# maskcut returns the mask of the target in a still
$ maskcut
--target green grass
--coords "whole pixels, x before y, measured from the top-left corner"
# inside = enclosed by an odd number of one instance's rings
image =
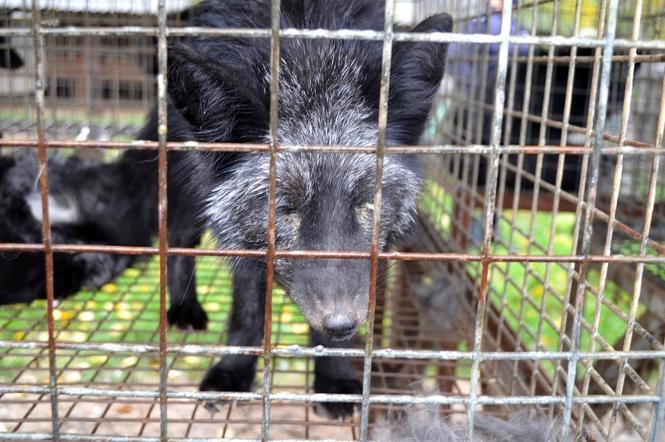
[[[563,301],[569,288],[569,270],[563,263],[514,263],[492,263],[490,269],[488,295],[491,302],[502,315],[505,321],[518,335],[525,350],[558,351],[564,306]],[[565,256],[572,254],[573,232],[575,221],[575,213],[559,213],[555,220],[550,212],[537,212],[532,220],[531,211],[516,211],[504,210],[496,228],[491,250],[492,255],[545,255],[549,246],[552,255]],[[444,237],[451,234],[453,198],[442,188],[429,180],[425,186],[421,209]],[[599,335],[612,345],[626,333],[626,322],[605,306],[600,306]],[[630,307],[630,295],[608,280],[605,287],[604,296],[622,312],[627,313]],[[583,319],[593,325],[597,299],[588,293],[584,302]],[[584,329],[581,334],[580,348],[584,351],[591,351],[591,337]],[[596,289],[599,285],[599,273],[592,269],[587,278],[589,284]],[[478,278],[480,274],[480,263],[470,263],[466,265],[469,274]],[[477,225],[482,223],[482,210],[476,210],[474,215]],[[544,369],[552,375],[554,365],[543,361]],[[478,247],[470,246],[466,253],[479,253]],[[638,254],[634,247],[624,253],[628,255]],[[550,227],[554,224],[553,236],[550,247]],[[639,305],[638,316],[644,312],[644,306]],[[655,273],[656,266],[652,265],[649,269]],[[595,350],[600,350],[596,343]]]

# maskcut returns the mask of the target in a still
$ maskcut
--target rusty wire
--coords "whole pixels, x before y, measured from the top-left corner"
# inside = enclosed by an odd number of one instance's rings
[[[663,338],[638,321],[646,265],[665,265],[665,240],[650,233],[663,202],[657,199],[661,165],[665,102],[662,91],[655,138],[629,139],[627,134],[636,63],[662,63],[663,54],[637,54],[637,49],[665,50],[663,40],[637,38],[643,11],[639,0],[630,38],[615,38],[619,1],[603,1],[597,37],[580,38],[581,1],[576,1],[575,29],[572,38],[557,35],[557,0],[505,3],[500,34],[412,34],[393,31],[393,0],[387,0],[384,31],[279,29],[279,0],[272,0],[272,29],[215,29],[168,26],[165,0],[158,1],[157,26],[61,27],[42,24],[38,0],[32,0],[32,26],[1,28],[0,36],[30,37],[34,39],[36,139],[0,139],[0,147],[38,148],[41,170],[39,184],[43,215],[41,244],[0,244],[0,252],[44,253],[46,270],[46,342],[0,340],[2,352],[44,350],[48,359],[48,386],[0,385],[0,395],[19,394],[45,395],[51,403],[51,432],[20,431],[0,435],[7,440],[109,440],[103,435],[84,436],[62,432],[61,425],[72,417],[60,414],[59,405],[85,397],[108,402],[130,398],[144,400],[159,408],[159,437],[142,435],[150,418],[144,417],[140,436],[115,436],[111,441],[204,440],[194,437],[168,437],[171,426],[182,422],[167,415],[171,403],[178,400],[222,399],[261,404],[261,440],[267,440],[280,419],[273,419],[275,404],[309,404],[325,401],[348,401],[361,404],[360,421],[343,424],[355,431],[358,425],[360,440],[367,440],[375,405],[436,404],[440,406],[463,406],[469,439],[473,436],[473,418],[480,407],[547,405],[563,414],[564,430],[581,434],[585,425],[594,426],[604,438],[616,438],[619,416],[630,424],[642,439],[659,440],[665,407]],[[380,208],[383,155],[400,154],[428,154],[436,161],[435,179],[443,189],[437,212],[452,217],[450,237],[424,251],[381,252],[377,246],[381,211],[375,209],[371,250],[366,252],[277,250],[275,246],[275,197],[276,163],[280,152],[374,153],[377,159],[374,204]],[[157,37],[158,75],[159,142],[140,142],[47,140],[45,110],[44,39],[57,36]],[[166,142],[166,44],[169,37],[200,35],[271,39],[270,143],[264,144]],[[377,144],[373,147],[284,146],[277,140],[279,77],[279,41],[283,38],[361,39],[384,42]],[[159,152],[159,245],[155,247],[51,244],[46,159],[48,149],[151,149]],[[175,249],[167,245],[167,151],[173,151],[260,152],[270,156],[268,238],[266,250]],[[54,316],[53,281],[53,254],[85,252],[159,256],[159,324],[157,344],[59,342]],[[235,347],[204,344],[170,344],[166,322],[166,260],[173,255],[265,258],[268,264],[263,346]],[[369,259],[371,271],[367,333],[364,348],[329,349],[299,345],[280,346],[281,328],[273,336],[273,259],[286,257],[297,259]],[[428,146],[386,146],[385,138],[392,42],[431,41],[474,45],[474,56],[450,61],[471,61],[475,69],[469,83],[483,91],[479,97],[464,96],[458,91],[444,93],[445,99],[477,112],[480,124],[450,134],[444,121],[438,128],[441,137]],[[465,305],[473,328],[467,349],[410,348],[408,336],[418,331],[417,312],[402,313],[387,309],[377,301],[377,270],[380,261],[452,266],[471,277],[474,294]],[[167,376],[178,357],[247,354],[263,356],[261,393],[206,393],[172,389]],[[63,384],[58,380],[57,354],[94,350],[106,354],[159,355],[159,382],[128,389],[101,384],[82,387]],[[362,358],[363,395],[311,394],[276,390],[277,358],[325,356]],[[405,379],[418,380],[420,362],[467,364],[469,390],[418,395],[389,388],[386,374],[375,369],[374,364],[400,363],[412,371]],[[619,204],[624,162],[631,158],[651,159],[640,226],[623,219]],[[545,102],[536,116],[525,103],[520,111],[512,107],[517,82],[507,72],[519,62],[546,64]],[[533,240],[543,199],[551,198],[552,219],[565,210],[575,211],[573,247],[567,255],[554,254],[555,224],[551,223],[545,246]],[[612,62],[629,62],[619,135],[605,132]],[[576,65],[593,65],[589,118],[585,126],[569,122]],[[549,36],[535,35],[535,20],[529,35],[510,35],[512,12],[530,11],[535,18],[540,7],[552,2],[554,23]],[[624,265],[636,267],[627,310],[608,297],[610,267]],[[563,117],[549,115],[548,103],[553,65],[568,64]],[[600,332],[601,308],[609,309],[627,325],[624,343],[609,342]],[[578,155],[583,160],[577,192],[562,190],[565,158]],[[434,2],[433,11],[443,5],[461,21],[489,16],[467,2]],[[383,346],[381,321],[386,313],[409,324],[394,327],[406,344]],[[502,386],[504,395],[486,393],[484,381],[500,372],[500,363],[509,364],[512,379]],[[616,159],[608,204],[601,202],[601,160],[610,157]],[[654,387],[642,372],[631,367],[632,360],[660,361],[659,385]],[[614,240],[619,234],[639,243],[639,250],[631,255],[613,252]],[[555,182],[542,179],[545,154],[558,155]],[[630,405],[653,404],[649,428],[642,424]],[[488,44],[499,44],[496,77],[488,76]],[[525,133],[528,122],[541,124],[538,145],[526,145]],[[534,279],[544,288],[540,303],[528,298],[525,286]],[[604,360],[620,366],[616,380],[606,379],[598,366]],[[557,329],[559,341],[549,349],[540,344],[545,328]],[[568,274],[565,289],[557,289],[547,277],[560,268]],[[480,140],[482,121],[491,112],[491,141],[486,145]],[[605,403],[614,410],[607,426],[592,407]],[[561,318],[554,318],[545,310],[546,296],[561,304]],[[562,129],[561,143],[549,145],[544,136],[548,128]],[[536,331],[524,325],[527,308],[539,312]],[[594,249],[596,222],[605,225],[602,250]],[[485,187],[478,184],[481,156],[490,167]],[[530,211],[527,229],[516,224],[515,215],[521,208]],[[471,224],[482,211],[482,237],[472,237]],[[651,349],[634,350],[631,342],[639,337],[652,341]],[[508,304],[508,291],[522,291],[517,310]],[[509,52],[509,45],[529,45],[528,57]],[[526,254],[511,251],[520,237],[529,241]],[[584,134],[584,146],[569,144],[567,133]],[[538,155],[534,173],[523,168],[527,155]],[[493,104],[486,104],[484,86],[494,81]],[[495,237],[497,224],[510,227],[508,239]],[[573,46],[570,56],[554,56],[556,46]],[[639,386],[641,394],[625,394],[625,384],[630,381]],[[587,302],[593,302],[594,314],[590,322],[582,315]],[[534,56],[534,45],[548,45],[548,56]],[[577,56],[577,47],[596,48],[593,56]],[[512,130],[520,132],[520,143],[512,146],[508,141]],[[517,183],[511,191],[505,179],[509,173],[515,174]],[[444,207],[443,195],[454,198],[453,211]],[[599,281],[591,281],[592,265],[599,265]],[[525,269],[519,281],[510,275],[510,269]],[[502,292],[492,286],[491,280],[504,278]],[[537,263],[545,266],[544,277],[532,270]],[[384,390],[375,390],[373,380],[382,379]],[[507,154],[518,154],[518,164],[510,164]],[[615,55],[616,48],[629,48],[629,55]],[[429,1],[417,1],[423,15]],[[553,374],[543,371],[546,362],[554,366]],[[592,382],[601,385],[601,392],[591,392]],[[533,190],[522,190],[521,182],[533,184]],[[512,127],[512,117],[520,118],[520,127]],[[583,334],[591,335],[589,344],[582,344]],[[506,254],[493,249],[496,245],[506,247]],[[510,327],[511,318],[517,318],[517,329]],[[450,378],[459,385],[462,377],[454,375]],[[309,423],[303,437],[310,438]]]

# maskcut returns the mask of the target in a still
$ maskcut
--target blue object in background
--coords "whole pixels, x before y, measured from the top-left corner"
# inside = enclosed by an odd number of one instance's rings
[[[474,52],[476,48],[474,44],[470,44],[452,43],[449,48],[449,56],[451,60],[452,67],[451,72],[456,77],[464,78],[468,88],[470,78],[472,78],[474,67],[474,62],[470,59],[475,56]],[[466,34],[482,34],[499,35],[501,31],[502,13],[502,8],[493,8],[489,13],[481,12],[479,17],[472,18],[467,21],[460,23],[459,32]],[[488,46],[488,57],[487,66],[489,77],[490,79],[495,74],[497,65],[496,64],[500,46],[499,42],[481,46]],[[514,14],[511,18],[511,26],[510,31],[511,35],[529,36],[529,32],[521,27]],[[524,44],[518,46],[518,56],[527,55],[529,46]],[[509,44],[509,54],[513,53],[515,45]],[[476,63],[476,69],[482,68],[485,63]],[[483,54],[482,48],[477,54]]]

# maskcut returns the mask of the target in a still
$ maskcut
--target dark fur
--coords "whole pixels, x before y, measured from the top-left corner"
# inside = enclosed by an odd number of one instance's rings
[[[18,69],[24,66],[24,62],[23,60],[16,51],[11,45],[9,38],[0,36],[0,68],[8,69],[12,70],[14,69]],[[6,27],[6,20],[0,20],[0,28]],[[0,133],[0,138],[2,137],[2,133]]]
[[[48,163],[52,239],[54,244],[74,244],[134,246],[150,246],[157,231],[157,155],[152,151],[127,151],[116,161],[107,164],[77,157],[51,156]],[[0,157],[0,243],[41,243],[41,211],[38,184],[39,166],[35,155],[22,153]],[[135,260],[135,256],[98,253],[54,253],[54,294],[56,298],[66,297],[85,287],[94,289],[111,280]],[[0,256],[0,304],[26,302],[45,297],[45,269],[43,253],[5,253]],[[206,329],[207,316],[196,300],[193,276],[193,261],[179,257],[169,257],[170,307],[167,318],[170,324],[182,329]],[[192,213],[193,198],[175,177],[182,154],[174,153],[172,157],[170,180],[174,190],[169,190],[169,201],[183,213]],[[197,224],[173,211],[170,218],[169,238],[186,236],[193,239],[191,243],[183,242],[177,243],[185,247],[196,246],[198,237],[190,232],[200,230]],[[63,204],[80,215],[74,220],[59,221],[53,214]],[[30,197],[38,207],[31,211],[27,201]],[[177,223],[181,218],[188,221],[185,227]]]
[[[374,145],[377,127],[382,43],[378,42],[281,39],[279,143],[285,144]],[[269,91],[269,39],[191,38],[169,48],[169,139],[176,140],[266,142],[268,138]],[[276,238],[278,249],[368,251],[370,246],[375,159],[372,155],[304,154],[280,154],[277,165]],[[169,210],[173,214],[169,238],[171,247],[196,245],[203,224],[211,227],[222,248],[263,249],[267,246],[268,156],[261,154],[228,153],[218,154],[194,153],[170,158],[169,166],[183,185],[168,183],[184,195],[170,195]],[[342,346],[366,318],[369,269],[367,261],[278,259],[275,263],[275,277],[299,306],[312,328],[313,345]],[[394,44],[387,137],[390,144],[416,144],[443,74],[446,45],[429,43]],[[341,29],[383,29],[383,8],[370,0],[285,0],[281,6],[282,27]],[[265,293],[265,262],[236,258],[233,268],[233,306],[228,331],[228,345],[260,345],[263,333],[263,301]],[[387,248],[410,230],[420,183],[419,170],[414,158],[390,156],[385,162],[380,247]],[[192,14],[193,24],[210,27],[270,27],[270,6],[267,0],[204,1]],[[207,373],[200,386],[201,390],[244,391],[251,387],[255,374],[256,356],[226,356]],[[316,361],[314,388],[316,392],[357,393],[362,389],[347,359],[321,358]],[[185,257],[169,259],[169,291],[190,309],[198,305],[191,280],[194,259]],[[451,31],[451,18],[443,13],[424,21],[415,31]],[[352,413],[351,404],[327,404],[327,411],[336,418]],[[157,139],[154,115],[140,138]],[[199,204],[194,210],[183,208],[182,204]]]
[[[149,214],[154,211],[146,210],[145,201],[134,191],[140,188],[142,179],[131,164],[121,162],[107,165],[77,158],[52,155],[48,162],[53,244],[149,245],[156,221]],[[11,155],[0,156],[0,243],[42,243],[40,196],[38,192],[39,165],[36,156],[30,152]],[[115,277],[134,260],[131,256],[96,253],[82,253],[78,254],[54,253],[54,294],[56,298],[68,296],[84,287],[96,288]],[[0,254],[0,304],[30,301],[45,296],[45,265],[43,253],[7,253]],[[72,219],[59,221],[57,213],[65,210],[78,214]],[[28,200],[33,202],[32,212]]]
[[[0,68],[9,69],[18,69],[24,66],[24,62],[20,56],[12,46],[10,37],[0,36]],[[5,18],[9,15],[8,11],[4,17],[0,18],[0,28],[4,28],[8,26],[8,20]]]
[[[23,66],[23,61],[15,50],[9,46],[9,40],[5,37],[0,37],[0,68],[13,69],[17,69]]]

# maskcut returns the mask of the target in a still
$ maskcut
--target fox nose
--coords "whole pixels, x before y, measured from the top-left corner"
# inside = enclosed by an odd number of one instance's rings
[[[357,325],[356,321],[347,315],[339,314],[333,314],[326,317],[323,324],[325,333],[334,339],[345,339],[350,337]]]

